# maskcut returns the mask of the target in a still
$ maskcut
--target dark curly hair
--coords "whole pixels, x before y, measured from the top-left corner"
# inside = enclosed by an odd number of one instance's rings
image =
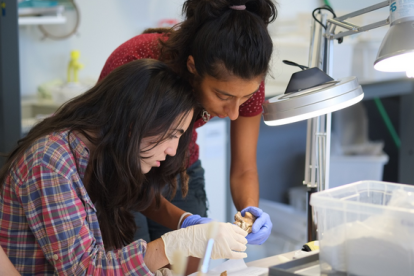
[[[167,31],[168,39],[160,39],[161,47],[161,60],[166,62],[178,73],[189,78],[193,78],[187,69],[187,60],[190,55],[194,57],[197,73],[201,77],[207,74],[218,79],[224,79],[232,75],[249,80],[267,73],[273,48],[273,44],[267,29],[267,25],[276,19],[277,13],[276,3],[270,0],[186,0],[183,6],[183,12],[185,20]],[[246,10],[234,10],[229,7],[235,5],[246,5]],[[161,29],[153,29],[154,32],[161,32]]]

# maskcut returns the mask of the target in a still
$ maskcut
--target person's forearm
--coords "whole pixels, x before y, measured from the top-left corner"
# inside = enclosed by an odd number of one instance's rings
[[[258,175],[257,170],[252,170],[250,171],[246,171],[242,173],[231,172],[230,182],[231,192],[234,204],[237,210],[240,211],[245,208],[249,206],[253,206],[257,207],[259,202],[259,186]]]
[[[161,197],[160,208],[156,210],[155,199],[147,210],[140,212],[148,218],[164,226],[173,230],[176,230],[180,217],[186,212],[173,204],[163,197]],[[181,224],[185,217],[186,218],[189,214],[182,219]]]
[[[164,243],[162,239],[160,238],[159,238],[147,244],[147,248],[146,253],[144,259],[144,261],[146,265],[151,272],[154,272],[159,269],[163,267],[169,263],[165,253]]]
[[[257,146],[261,119],[261,115],[259,113],[257,116],[249,117],[240,116],[237,120],[231,122],[231,160],[230,183],[232,197],[236,208],[240,211],[249,206],[253,206],[257,207],[259,202],[259,184],[256,159],[257,153]]]

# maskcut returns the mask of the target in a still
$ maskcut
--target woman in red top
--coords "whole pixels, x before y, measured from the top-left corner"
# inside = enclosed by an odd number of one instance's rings
[[[203,108],[199,118],[195,124],[195,128],[202,126],[212,117],[216,116],[222,118],[229,117],[231,121],[231,161],[230,184],[233,201],[237,210],[241,210],[243,215],[247,211],[251,212],[257,219],[253,226],[252,231],[247,237],[250,244],[262,244],[270,235],[272,224],[268,215],[258,208],[259,198],[259,185],[256,161],[256,152],[264,95],[264,79],[268,71],[273,45],[266,26],[274,20],[277,14],[275,3],[271,0],[187,0],[183,6],[185,21],[163,33],[157,29],[154,33],[146,32],[131,39],[117,48],[107,60],[100,77],[101,80],[115,68],[136,59],[149,58],[162,60],[177,72],[189,80]],[[181,198],[179,192],[171,203],[192,214],[182,212],[173,219],[178,222],[177,228],[207,222],[207,201],[204,188],[204,171],[199,160],[198,146],[196,142],[197,134],[194,129],[190,151],[190,156],[187,173],[190,177],[189,192],[186,199]],[[141,231],[135,236],[149,240],[156,239],[169,229],[158,224],[166,225],[165,221],[171,217],[169,202],[164,204],[159,211],[149,209],[142,213],[148,218],[148,226],[137,213],[136,222]]]

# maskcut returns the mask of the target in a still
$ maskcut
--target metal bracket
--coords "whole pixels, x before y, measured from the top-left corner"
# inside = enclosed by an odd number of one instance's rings
[[[385,20],[380,21],[370,24],[361,27],[345,21],[346,19],[353,18],[357,16],[365,14],[370,12],[376,10],[389,6],[390,2],[388,0],[368,7],[345,15],[332,19],[328,19],[326,32],[324,36],[328,39],[332,40],[359,33],[363,32],[390,24],[390,20],[389,17]],[[348,30],[349,31],[343,32],[339,32],[335,35],[336,26],[338,26]]]

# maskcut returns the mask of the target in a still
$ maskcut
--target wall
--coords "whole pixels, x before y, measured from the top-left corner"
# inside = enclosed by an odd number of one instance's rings
[[[20,26],[19,31],[19,40],[21,87],[22,96],[32,95],[36,93],[37,85],[55,79],[65,79],[67,62],[69,61],[69,54],[71,50],[76,49],[82,51],[80,60],[86,67],[80,71],[80,78],[86,78],[97,79],[106,59],[115,48],[130,38],[140,33],[146,28],[155,26],[160,19],[167,18],[173,18],[181,20],[181,9],[183,0],[124,0],[120,1],[98,0],[78,1],[76,1],[81,11],[81,23],[77,34],[67,39],[59,41],[48,39],[42,39],[42,34],[36,26]],[[270,26],[270,30],[283,21],[294,19],[297,13],[310,13],[312,9],[320,5],[320,0],[279,0],[278,5],[279,14],[277,21]],[[284,68],[275,71],[276,76],[281,76],[279,71]]]
[[[38,84],[55,79],[64,79],[66,75],[66,67],[69,60],[70,50],[77,49],[81,51],[80,61],[86,66],[79,73],[80,78],[90,78],[97,79],[106,59],[114,49],[127,40],[140,33],[146,28],[155,26],[160,19],[167,18],[181,19],[181,10],[182,0],[124,0],[120,1],[98,0],[76,1],[81,11],[81,20],[80,27],[76,35],[64,40],[56,41],[49,39],[42,39],[42,34],[36,26],[19,26],[19,41],[21,88],[21,92],[23,96],[35,94]]]
[[[377,4],[383,1],[380,0],[363,0],[359,1],[355,0],[350,1],[336,0],[329,0],[329,2],[335,10],[342,10],[353,11]]]
[[[227,120],[221,120],[217,118],[213,118],[211,122],[202,127],[197,129],[198,137],[197,142],[200,147],[200,159],[205,170],[205,178],[206,186],[205,188],[208,200],[208,217],[218,221],[227,221],[226,213],[228,193],[226,185],[228,184],[227,177],[227,151],[229,136],[227,132],[228,124]]]
[[[297,122],[297,123],[274,127],[269,127],[262,122],[258,144],[257,161],[260,184],[260,197],[265,199],[287,203],[287,192],[289,188],[303,185],[305,164],[306,140],[307,121]]]

